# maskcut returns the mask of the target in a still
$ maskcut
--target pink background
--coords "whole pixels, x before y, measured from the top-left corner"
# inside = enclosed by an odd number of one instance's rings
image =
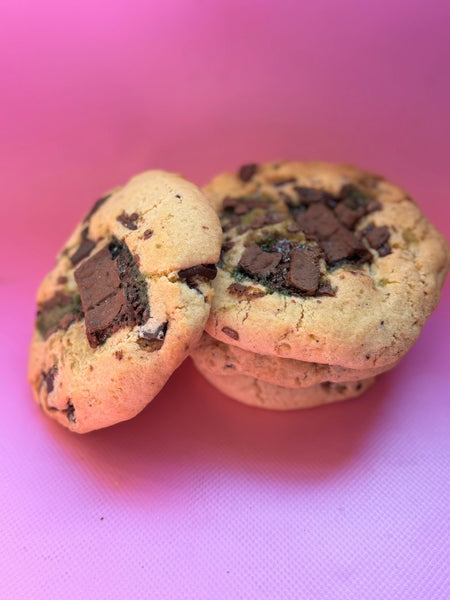
[[[446,0],[334,1],[178,1],[63,2],[12,0],[1,3],[0,34],[1,269],[0,584],[0,598],[213,599],[449,599],[449,420],[448,341],[450,333],[449,287],[417,344],[395,371],[387,375],[362,399],[311,411],[286,414],[267,413],[236,404],[207,385],[187,362],[139,419],[79,438],[45,419],[32,401],[25,375],[36,288],[77,220],[101,193],[144,168],[159,167],[180,172],[201,184],[217,172],[248,162],[283,158],[343,160],[383,173],[408,189],[439,228],[450,238],[448,180],[450,151],[449,4]]]

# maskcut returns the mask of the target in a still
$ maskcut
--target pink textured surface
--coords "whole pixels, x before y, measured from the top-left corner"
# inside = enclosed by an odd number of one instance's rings
[[[449,5],[447,1],[266,1],[64,2],[3,1],[0,23],[0,161],[2,172],[1,298],[0,541],[0,598],[215,599],[440,599],[449,598],[449,420],[448,341],[450,334],[449,286],[418,342],[399,367],[361,399],[304,413],[271,414],[239,405],[216,392],[186,363],[147,410],[133,421],[79,438],[45,419],[32,401],[25,375],[36,288],[74,224],[100,194],[140,170],[154,166],[179,171],[201,184],[216,172],[247,162],[281,158],[345,160],[383,173],[408,189],[448,238],[450,231],[448,185],[450,80],[448,31]]]

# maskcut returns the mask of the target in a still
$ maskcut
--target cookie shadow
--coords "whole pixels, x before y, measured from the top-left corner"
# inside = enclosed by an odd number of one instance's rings
[[[360,398],[309,410],[284,412],[269,411],[245,406],[223,395],[205,381],[188,359],[177,371],[157,398],[136,418],[107,429],[80,436],[72,434],[52,422],[48,425],[64,449],[82,462],[85,469],[108,485],[152,490],[190,485],[195,478],[207,477],[212,473],[232,473],[254,478],[279,478],[305,481],[331,477],[364,450],[372,431],[376,428],[385,402],[389,395],[391,373],[384,374],[371,389]]]

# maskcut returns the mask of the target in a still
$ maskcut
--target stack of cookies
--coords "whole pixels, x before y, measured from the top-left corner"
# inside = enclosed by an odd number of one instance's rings
[[[447,243],[402,190],[380,177],[343,165],[286,162],[244,166],[236,173],[219,175],[202,191],[179,176],[159,171],[147,171],[98,200],[80,223],[60,253],[55,267],[44,279],[38,293],[38,311],[30,355],[29,376],[35,399],[46,414],[74,432],[84,433],[131,418],[141,411],[156,395],[183,360],[190,354],[200,372],[219,389],[241,402],[273,409],[306,408],[363,394],[379,374],[393,367],[416,341],[425,322],[437,304],[450,261]]]
[[[346,165],[284,162],[259,165],[245,165],[236,173],[219,175],[203,190],[219,216],[223,231],[222,251],[214,286],[215,292],[205,334],[192,355],[196,367],[214,385],[228,395],[245,403],[272,409],[305,408],[358,396],[373,384],[377,375],[393,367],[416,341],[426,320],[437,305],[449,262],[448,248],[445,241],[404,191],[382,178]]]

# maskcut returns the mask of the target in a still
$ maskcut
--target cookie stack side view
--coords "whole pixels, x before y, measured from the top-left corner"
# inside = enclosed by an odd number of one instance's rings
[[[437,306],[450,261],[447,243],[404,191],[381,177],[347,165],[320,163],[279,162],[261,165],[246,165],[237,172],[219,175],[203,190],[220,217],[223,231],[222,248],[211,311],[204,336],[192,355],[196,367],[219,389],[238,400],[254,405],[281,409],[304,408],[357,396],[365,391],[380,373],[394,367],[416,341],[426,320]]]
[[[30,351],[29,378],[35,398],[46,414],[73,431],[81,433],[107,426],[133,417],[151,401],[201,337],[209,313],[212,294],[211,281],[215,276],[222,234],[218,217],[198,188],[181,177],[161,171],[149,171],[131,179],[125,186],[100,199],[77,227],[58,257],[56,266],[45,278],[38,292],[38,314]]]

